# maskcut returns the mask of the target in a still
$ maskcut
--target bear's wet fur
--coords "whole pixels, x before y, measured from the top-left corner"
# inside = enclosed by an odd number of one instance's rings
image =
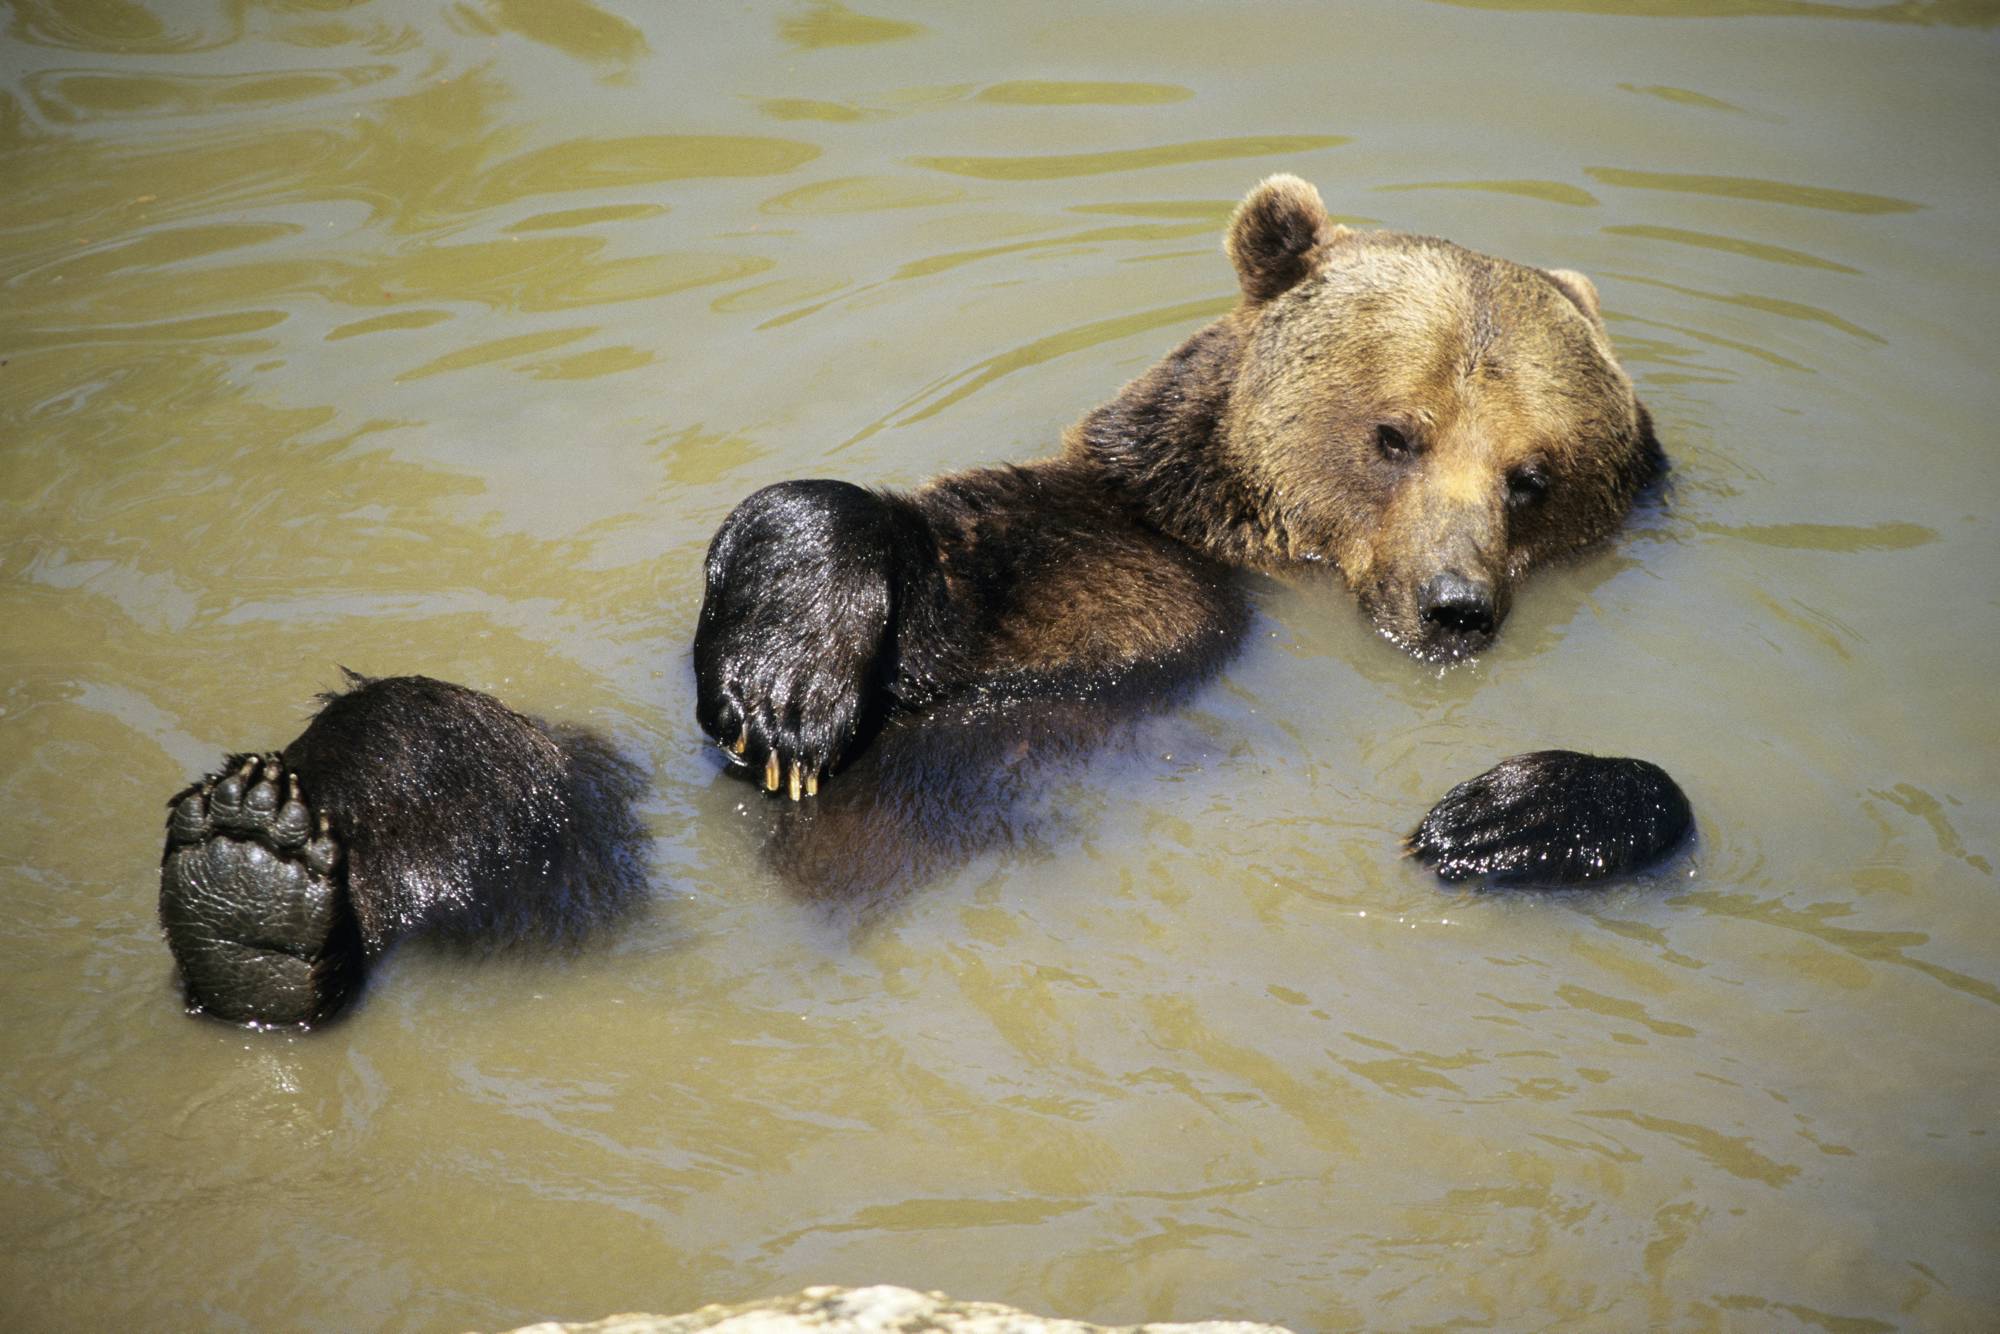
[[[815,896],[882,887],[1020,833],[1003,793],[1036,767],[1062,763],[1211,675],[1237,649],[1249,612],[1240,572],[1339,571],[1381,633],[1420,659],[1450,662],[1490,645],[1523,576],[1610,536],[1665,465],[1650,419],[1614,355],[1590,279],[1484,256],[1439,239],[1335,226],[1309,183],[1278,175],[1257,186],[1235,212],[1225,240],[1243,300],[1073,427],[1054,458],[947,475],[900,495],[828,480],[778,483],[744,500],[715,535],[695,643],[698,721],[742,773],[803,807],[773,812],[766,852],[791,882]],[[1410,851],[1447,871],[1437,850],[1471,848],[1543,868],[1551,882],[1618,874],[1647,860],[1665,827],[1627,838],[1634,805],[1591,804],[1591,782],[1633,762],[1548,751],[1524,768],[1549,784],[1541,821],[1511,821],[1519,784],[1488,784],[1486,806],[1468,799],[1433,814]],[[1630,855],[1574,855],[1584,843]]]
[[[1055,457],[947,475],[903,494],[828,480],[784,482],[752,494],[725,519],[711,545],[693,651],[699,725],[766,794],[771,865],[812,897],[872,896],[921,879],[1010,835],[1020,794],[1211,677],[1241,644],[1250,613],[1244,574],[1337,570],[1381,633],[1421,660],[1454,661],[1487,648],[1528,572],[1608,538],[1664,464],[1650,421],[1614,355],[1588,278],[1487,257],[1438,239],[1335,226],[1311,185],[1280,175],[1255,188],[1232,217],[1226,241],[1243,299],[1070,430]],[[478,939],[569,934],[618,914],[639,891],[634,772],[595,737],[542,726],[475,692],[422,678],[390,678],[338,695],[280,756],[242,756],[177,798],[162,875],[162,917],[195,1006],[246,1023],[311,1023],[332,1012],[370,959],[411,933]],[[1653,765],[1553,751],[1509,761],[1440,802],[1408,846],[1442,873],[1564,883],[1632,871],[1677,844],[1688,828],[1685,797]]]
[[[159,912],[192,1009],[231,1021],[262,1026],[311,1026],[331,1016],[360,984],[366,966],[400,940],[420,936],[482,946],[537,942],[566,945],[631,910],[645,893],[644,834],[633,807],[644,785],[639,769],[594,732],[526,717],[475,690],[419,676],[370,679],[348,674],[348,690],[330,694],[303,733],[277,753],[232,755],[217,772],[177,794],[171,803]]]
[[[1453,660],[1485,649],[1506,616],[1514,586],[1534,567],[1583,549],[1613,533],[1664,462],[1650,422],[1612,351],[1589,279],[1493,259],[1437,239],[1335,226],[1307,182],[1277,175],[1256,188],[1236,211],[1226,238],[1243,299],[1071,430],[1054,458],[945,476],[902,495],[824,481],[783,482],[752,495],[724,522],[711,547],[695,649],[699,724],[768,790],[808,796],[867,742],[873,721],[971,694],[1056,695],[1133,677],[1168,686],[1207,675],[1230,653],[1247,613],[1237,571],[1338,570],[1382,633],[1421,659]]]

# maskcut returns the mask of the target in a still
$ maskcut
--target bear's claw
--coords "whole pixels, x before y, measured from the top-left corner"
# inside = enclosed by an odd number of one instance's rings
[[[336,1009],[358,973],[359,945],[345,891],[342,847],[324,814],[314,816],[278,755],[235,757],[220,771],[179,795],[171,805],[161,872],[160,913],[162,924],[181,971],[191,1010],[250,1026],[307,1026]]]
[[[1449,882],[1484,876],[1497,885],[1567,885],[1602,879],[1643,869],[1679,846],[1693,824],[1686,795],[1661,768],[1645,761],[1552,750],[1514,756],[1449,791],[1406,840],[1407,851]]]
[[[773,686],[782,693],[797,692],[787,703],[766,699],[754,702],[763,683],[724,686],[702,710],[702,717],[713,720],[709,730],[720,739],[716,743],[734,766],[748,771],[766,793],[787,793],[793,801],[817,793],[821,777],[842,757],[857,728],[861,685],[828,678]]]
[[[768,793],[784,793],[795,800],[816,794],[821,780],[842,764],[887,703],[885,685],[892,673],[892,617],[903,567],[935,558],[919,521],[877,496],[845,483],[805,480],[768,487],[741,502],[717,532],[705,566],[706,588],[694,643],[698,723],[730,758]]]

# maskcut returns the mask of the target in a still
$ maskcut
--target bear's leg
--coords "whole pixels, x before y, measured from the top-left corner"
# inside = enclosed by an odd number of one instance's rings
[[[787,791],[793,800],[812,793],[881,720],[893,692],[909,701],[922,689],[925,670],[908,645],[950,643],[950,636],[909,631],[942,615],[948,599],[931,530],[914,503],[837,481],[795,481],[767,487],[746,499],[730,514],[712,541],[706,564],[706,590],[694,642],[698,723],[769,791]]]
[[[1550,750],[1510,757],[1483,774],[1457,785],[1437,803],[1407,840],[1408,852],[1449,882],[1485,876],[1492,884],[1561,886],[1603,879],[1644,869],[1680,846],[1694,824],[1689,802],[1674,780],[1656,765],[1637,759],[1594,756],[1572,751]]]
[[[232,757],[224,769],[174,799],[162,869],[160,914],[193,1009],[244,1024],[307,1026],[331,1016],[360,981],[365,964],[408,935],[427,934],[480,943],[572,939],[628,908],[644,889],[643,831],[631,807],[643,785],[637,769],[587,730],[545,726],[476,691],[423,677],[352,679],[348,692],[328,697],[308,728],[279,754]]]

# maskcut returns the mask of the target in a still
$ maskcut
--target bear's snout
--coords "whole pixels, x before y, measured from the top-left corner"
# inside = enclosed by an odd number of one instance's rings
[[[1419,610],[1428,635],[1444,635],[1479,640],[1478,648],[1491,639],[1498,626],[1498,611],[1491,584],[1469,578],[1455,571],[1448,571],[1436,575],[1424,584],[1419,594]]]
[[[1506,613],[1505,599],[1490,580],[1448,569],[1429,578],[1417,589],[1416,604],[1419,633],[1417,655],[1428,659],[1449,661],[1465,658],[1485,650],[1493,641]]]

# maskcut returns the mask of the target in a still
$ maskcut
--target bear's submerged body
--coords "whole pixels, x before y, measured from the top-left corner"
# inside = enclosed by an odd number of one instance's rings
[[[1608,537],[1662,465],[1649,420],[1612,354],[1589,280],[1485,257],[1438,240],[1336,228],[1306,183],[1274,176],[1243,201],[1227,235],[1244,300],[1071,430],[1054,458],[945,476],[903,495],[821,480],[767,486],[732,511],[712,542],[694,648],[698,722],[739,771],[779,797],[767,849],[775,868],[809,895],[842,894],[910,883],[992,841],[1023,781],[1095,746],[1209,678],[1239,645],[1249,614],[1244,573],[1338,570],[1381,632],[1419,658],[1448,662],[1487,647],[1528,571]],[[558,935],[611,918],[637,894],[631,772],[587,733],[561,735],[462,688],[402,677],[350,690],[277,757],[241,757],[176,800],[162,880],[162,914],[194,1006],[243,1022],[310,1023],[334,1011],[371,959],[401,935]],[[1562,883],[1614,875],[1649,862],[1679,841],[1690,823],[1684,797],[1653,765],[1552,751],[1520,758],[1454,791],[1413,836],[1409,850],[1447,876]]]

